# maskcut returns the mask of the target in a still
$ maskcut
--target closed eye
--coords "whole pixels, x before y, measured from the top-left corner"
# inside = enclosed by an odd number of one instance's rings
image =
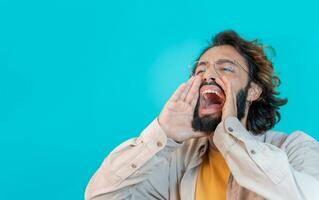
[[[234,72],[233,67],[231,66],[225,66],[221,68],[223,69],[222,70],[225,72]]]
[[[203,71],[205,70],[198,70],[196,73],[196,75],[198,75],[205,72]]]

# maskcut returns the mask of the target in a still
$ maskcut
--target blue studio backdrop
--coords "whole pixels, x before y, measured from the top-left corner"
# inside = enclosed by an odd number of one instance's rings
[[[213,34],[226,29],[234,29],[247,39],[259,38],[264,43],[273,46],[276,51],[276,56],[272,58],[276,70],[283,81],[279,89],[282,97],[288,97],[289,103],[281,109],[282,120],[274,129],[290,133],[295,130],[302,130],[319,140],[318,111],[317,100],[319,96],[318,75],[319,71],[318,48],[319,44],[318,5],[315,1],[279,1],[273,0],[263,1],[169,0],[101,1],[67,0],[28,1],[16,0],[0,0],[0,164],[0,183],[1,199],[27,199],[40,200],[83,199],[84,190],[90,178],[110,151],[125,140],[138,135],[159,113],[161,109],[176,87],[188,77],[187,64],[194,60]]]

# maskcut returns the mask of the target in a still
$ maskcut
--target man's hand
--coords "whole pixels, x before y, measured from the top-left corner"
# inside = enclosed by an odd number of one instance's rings
[[[234,116],[237,117],[237,110],[236,95],[232,88],[231,82],[224,76],[215,79],[216,83],[222,88],[225,94],[226,98],[222,110],[222,119],[221,124],[228,117]],[[226,137],[232,137],[227,134],[224,134],[220,132],[215,132],[214,134],[210,135],[209,139],[210,143],[213,147],[215,149],[219,152],[219,145],[220,141],[224,141]]]
[[[219,77],[215,79],[216,83],[221,86],[222,89],[224,90],[226,97],[225,103],[224,103],[222,111],[222,121],[223,121],[228,117],[232,117],[230,116],[237,117],[237,107],[236,96],[235,92],[234,92],[230,81],[224,76],[221,77],[219,79]]]
[[[168,101],[165,105],[159,116],[158,120],[160,125],[169,138],[173,139],[177,142],[182,142],[190,138],[208,136],[204,133],[194,132],[192,128],[192,123],[194,111],[198,98],[199,93],[199,89],[201,82],[201,76],[197,76],[189,79],[187,83],[181,84]]]

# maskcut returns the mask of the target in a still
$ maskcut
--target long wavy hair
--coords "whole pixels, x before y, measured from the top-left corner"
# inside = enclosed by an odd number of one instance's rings
[[[243,56],[248,65],[249,73],[249,78],[248,85],[252,81],[261,87],[262,91],[260,98],[252,102],[250,106],[247,118],[246,128],[254,134],[262,134],[266,131],[272,129],[276,123],[280,121],[280,117],[279,108],[288,102],[287,98],[278,98],[279,92],[276,90],[280,84],[280,78],[275,74],[272,62],[267,57],[265,51],[267,48],[273,51],[272,47],[263,45],[256,40],[248,41],[239,36],[235,31],[228,30],[218,33],[217,35],[213,36],[208,47],[203,50],[199,57],[209,49],[216,46],[229,45],[235,48],[241,56]],[[193,74],[196,69],[193,67]]]

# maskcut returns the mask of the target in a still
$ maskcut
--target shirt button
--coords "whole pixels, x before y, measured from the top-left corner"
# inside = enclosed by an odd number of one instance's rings
[[[254,150],[249,151],[252,153],[250,154],[256,154],[256,151]]]
[[[134,164],[131,164],[132,169],[133,168],[134,168],[138,167]]]
[[[233,128],[232,127],[228,127],[228,131],[233,132]]]
[[[158,147],[162,147],[163,145],[163,143],[159,141],[158,140],[157,145]]]

